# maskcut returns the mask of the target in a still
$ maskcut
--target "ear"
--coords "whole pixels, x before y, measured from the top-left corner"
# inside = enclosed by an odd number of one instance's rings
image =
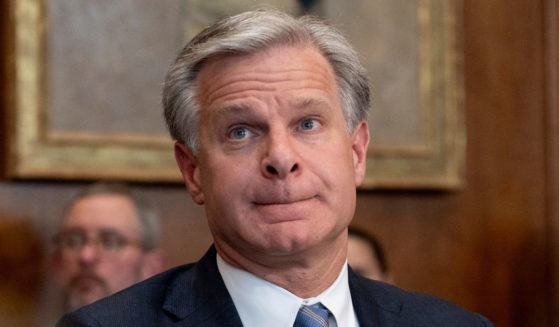
[[[148,278],[165,270],[167,265],[167,257],[165,253],[162,249],[157,248],[148,251],[144,255],[141,271],[141,277],[144,279]]]
[[[204,204],[204,196],[200,181],[200,175],[198,158],[193,154],[191,150],[182,143],[176,141],[174,148],[175,158],[183,177],[183,179],[190,194],[194,201],[198,204]]]
[[[365,176],[366,168],[366,163],[367,153],[369,141],[369,136],[368,123],[365,121],[361,121],[354,131],[352,137],[353,164],[355,172],[355,181],[356,185],[360,185],[363,181]]]

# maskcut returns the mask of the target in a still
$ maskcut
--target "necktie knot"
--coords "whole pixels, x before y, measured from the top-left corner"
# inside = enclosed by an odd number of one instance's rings
[[[295,320],[294,327],[328,327],[329,316],[330,312],[322,304],[318,303],[317,304],[310,306],[303,305],[299,310]]]

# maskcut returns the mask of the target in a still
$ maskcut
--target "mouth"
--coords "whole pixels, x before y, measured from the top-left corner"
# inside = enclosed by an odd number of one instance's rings
[[[92,273],[81,273],[73,278],[66,287],[67,305],[71,310],[75,310],[85,305],[87,305],[97,300],[110,294],[109,287],[103,279]]]
[[[263,220],[270,224],[279,224],[297,221],[303,221],[307,220],[314,206],[314,202],[317,198],[316,196],[307,197],[294,199],[266,199],[265,201],[261,200],[253,202],[254,209],[259,213]]]
[[[294,199],[286,199],[276,198],[264,199],[260,199],[256,201],[252,201],[255,206],[285,206],[302,203],[308,202],[316,199],[318,197],[315,195],[312,196]]]
[[[93,274],[87,273],[82,273],[71,280],[70,285],[71,288],[78,289],[88,289],[96,285],[99,285],[104,286],[104,281],[99,277]]]

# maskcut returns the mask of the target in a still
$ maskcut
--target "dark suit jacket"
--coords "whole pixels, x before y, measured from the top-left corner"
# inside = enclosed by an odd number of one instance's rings
[[[57,326],[113,326],[117,327],[166,326],[241,327],[242,324],[232,300],[217,269],[215,248],[211,247],[204,257],[197,263],[180,266],[167,271],[109,297],[96,302],[67,315],[58,322]],[[353,304],[361,327],[412,326],[416,327],[457,326],[491,326],[490,322],[480,315],[468,312],[452,304],[433,297],[404,291],[390,285],[360,277],[349,269],[349,283]]]

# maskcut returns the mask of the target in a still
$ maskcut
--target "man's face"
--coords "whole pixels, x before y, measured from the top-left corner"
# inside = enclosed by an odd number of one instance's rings
[[[363,180],[368,133],[366,123],[362,122],[352,135],[348,134],[339,99],[333,72],[327,61],[313,48],[284,46],[275,48],[252,55],[213,59],[202,68],[198,78],[200,113],[199,151],[194,155],[180,143],[175,148],[178,162],[190,192],[196,202],[205,204],[208,221],[218,250],[227,250],[230,257],[236,255],[258,261],[281,257],[292,257],[323,245],[345,240],[344,231],[353,216],[355,206],[356,186]]]
[[[64,290],[69,308],[73,310],[116,292],[141,280],[144,251],[140,245],[140,228],[135,208],[129,199],[120,195],[103,194],[85,197],[74,204],[64,219],[61,233],[64,237],[65,244],[59,244],[53,260],[56,276]],[[85,240],[82,246],[76,245]]]

